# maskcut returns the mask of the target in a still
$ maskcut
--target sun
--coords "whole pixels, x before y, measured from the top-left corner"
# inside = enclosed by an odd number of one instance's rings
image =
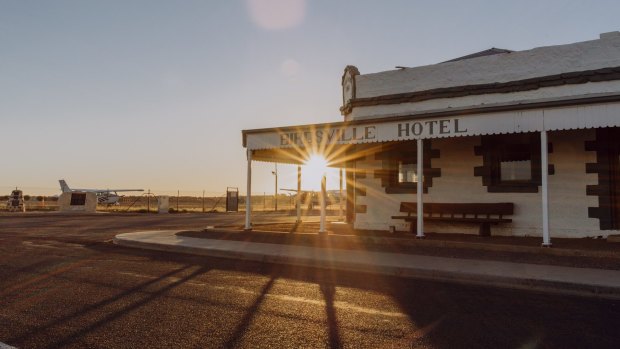
[[[316,154],[312,154],[306,162],[304,166],[309,171],[311,171],[317,173],[321,175],[327,171],[328,165],[327,160],[321,155]]]
[[[320,189],[320,184],[322,176],[326,175],[329,171],[328,164],[327,160],[322,155],[318,154],[312,154],[308,159],[303,166],[303,170],[302,179],[304,186],[308,189],[312,190],[316,190]]]

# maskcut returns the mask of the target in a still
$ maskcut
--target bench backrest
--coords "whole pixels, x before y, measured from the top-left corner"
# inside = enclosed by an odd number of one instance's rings
[[[423,210],[425,215],[431,215],[435,214],[440,215],[511,215],[514,213],[514,203],[506,203],[423,203]],[[417,212],[417,203],[413,202],[402,202],[400,206],[400,212],[415,213]]]

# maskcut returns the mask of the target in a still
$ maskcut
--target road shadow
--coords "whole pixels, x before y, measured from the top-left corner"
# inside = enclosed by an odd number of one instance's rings
[[[189,264],[161,275],[155,278],[141,283],[129,289],[95,303],[87,305],[76,311],[70,313],[59,318],[34,327],[14,337],[6,339],[10,342],[18,343],[23,341],[36,334],[50,330],[57,327],[64,327],[65,324],[87,315],[114,303],[120,302],[128,297],[133,296],[141,292],[147,294],[134,302],[128,304],[115,311],[108,313],[97,321],[88,325],[85,325],[78,330],[63,336],[55,338],[53,342],[47,343],[47,347],[64,347],[102,326],[113,321],[118,318],[128,314],[135,310],[164,295],[173,289],[192,279],[209,271],[210,268],[203,266],[190,273],[171,282],[166,282],[167,279],[183,273],[195,266]],[[160,283],[165,286],[151,292],[147,292],[147,288]]]
[[[536,348],[540,347],[577,348],[593,347],[600,348],[618,348],[620,343],[620,302],[531,292],[409,279],[354,272],[346,272],[314,268],[197,256],[126,248],[109,244],[95,244],[88,247],[101,252],[124,254],[158,260],[174,261],[188,265],[197,265],[206,268],[253,273],[265,276],[270,278],[227,342],[225,347],[233,347],[238,344],[274,283],[276,277],[317,284],[325,301],[326,325],[330,349],[346,346],[341,336],[347,324],[339,323],[335,306],[336,289],[342,287],[381,293],[391,298],[408,317],[418,330],[404,334],[402,339],[404,347],[428,346],[434,348]]]
[[[235,348],[241,341],[246,331],[249,327],[252,321],[256,315],[265,298],[273,286],[278,277],[277,272],[274,272],[268,282],[264,285],[253,303],[248,309],[230,336],[227,342],[221,348]],[[200,344],[195,347],[198,348],[203,348]]]

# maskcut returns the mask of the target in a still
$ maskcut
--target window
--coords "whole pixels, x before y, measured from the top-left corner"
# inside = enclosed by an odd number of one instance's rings
[[[397,142],[384,145],[381,152],[376,155],[376,158],[383,160],[382,168],[375,171],[375,178],[381,178],[382,185],[385,189],[386,193],[417,193],[417,187],[418,177],[417,168],[417,148],[415,140],[405,142]],[[424,192],[428,192],[428,187],[432,187],[432,178],[440,176],[441,171],[437,168],[431,168],[431,158],[439,158],[439,151],[432,149],[430,139],[424,142],[424,160],[423,167],[424,174],[422,178]]]
[[[588,207],[588,218],[599,218],[599,226],[601,230],[620,230],[620,141],[620,128],[616,127],[600,128],[596,130],[596,139],[592,141],[586,141],[586,151],[596,151],[596,162],[587,164],[586,169],[586,173],[598,174],[598,183],[587,185],[586,190],[587,195],[598,197],[598,205],[593,207]]]
[[[532,175],[531,171],[532,167],[531,160],[505,160],[500,162],[500,182],[511,182],[532,181]]]
[[[398,183],[402,185],[406,183],[416,183],[416,185],[418,181],[417,168],[417,163],[408,161],[398,161]]]
[[[489,192],[538,192],[538,188],[541,184],[540,139],[539,133],[525,133],[518,134],[483,136],[480,147],[476,147],[476,155],[483,155],[483,166],[475,168],[475,175],[483,177],[483,185],[487,186]]]

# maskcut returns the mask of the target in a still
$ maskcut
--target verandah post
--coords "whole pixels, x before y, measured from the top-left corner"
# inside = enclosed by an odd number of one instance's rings
[[[423,139],[417,139],[417,197],[417,231],[416,238],[424,238],[423,225],[423,178],[424,180],[423,171]]]
[[[542,220],[543,240],[542,247],[550,247],[551,245],[549,230],[548,205],[548,154],[547,131],[543,130],[540,135],[541,147],[541,174],[542,196]]]
[[[344,220],[343,213],[343,203],[342,199],[343,189],[343,170],[341,167],[339,170],[339,201],[338,199],[339,205],[339,218],[340,220]]]
[[[246,196],[246,209],[245,230],[252,230],[251,217],[251,168],[252,154],[252,150],[248,149],[247,152],[247,182],[246,189],[247,187]]]
[[[321,180],[320,203],[320,226],[319,233],[326,233],[326,201],[327,197],[326,192],[326,174],[323,174]]]
[[[297,185],[296,206],[296,211],[297,217],[296,221],[297,223],[301,223],[301,175],[301,165],[297,165]]]

